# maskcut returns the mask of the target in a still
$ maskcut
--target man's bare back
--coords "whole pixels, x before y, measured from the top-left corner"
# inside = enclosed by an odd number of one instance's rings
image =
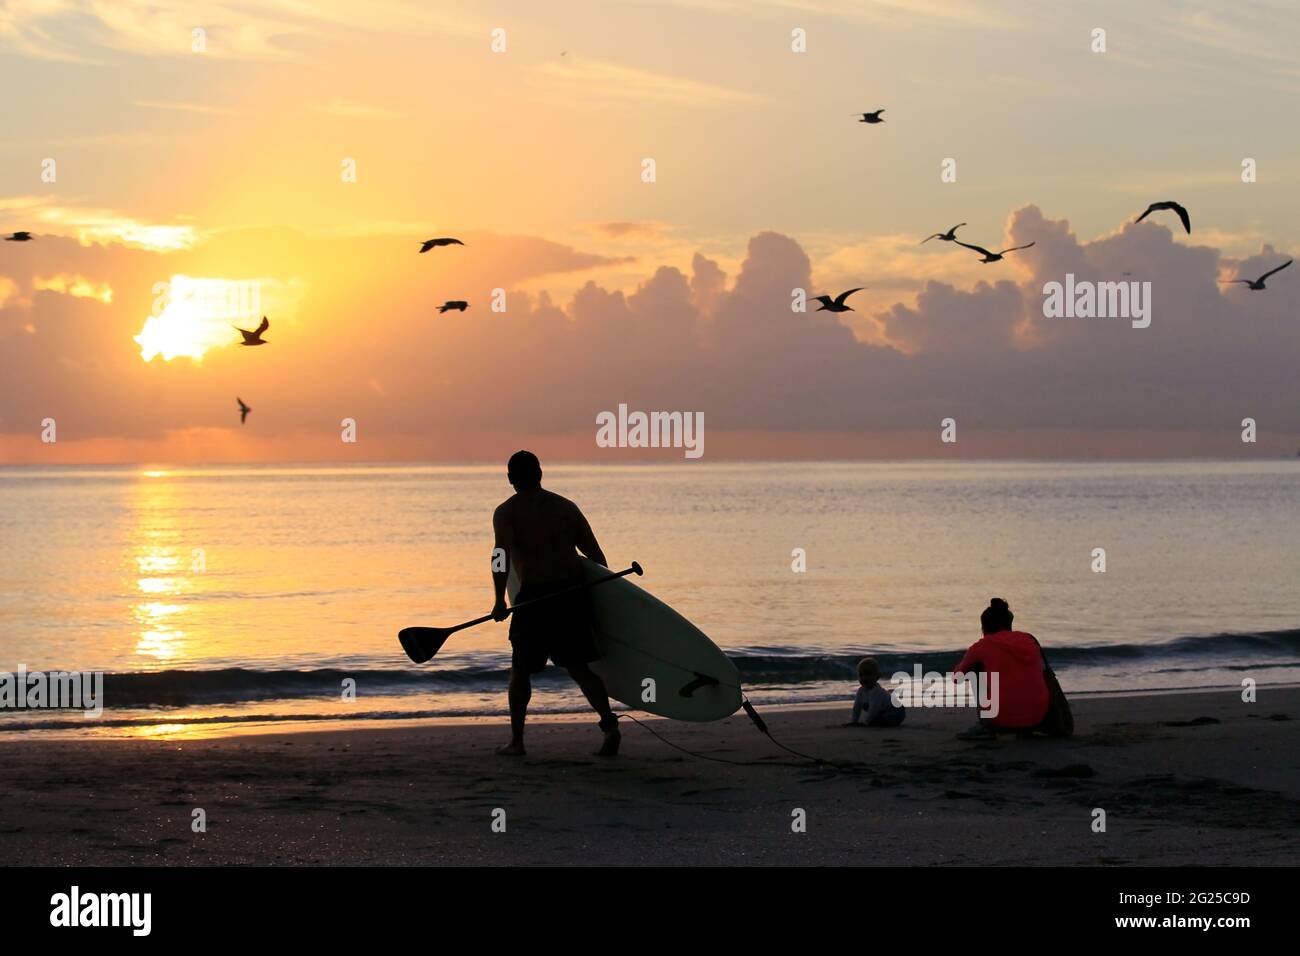
[[[605,566],[606,561],[587,520],[577,505],[561,496],[541,488],[518,492],[499,506],[493,514],[496,547],[504,549],[521,584],[546,584],[573,580],[581,577],[578,552]]]

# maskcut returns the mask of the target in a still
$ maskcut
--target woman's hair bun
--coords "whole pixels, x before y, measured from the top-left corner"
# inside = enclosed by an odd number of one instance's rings
[[[981,613],[981,626],[985,634],[991,634],[1006,630],[1010,630],[1014,617],[1007,602],[1001,598],[995,597],[990,599],[990,605]]]

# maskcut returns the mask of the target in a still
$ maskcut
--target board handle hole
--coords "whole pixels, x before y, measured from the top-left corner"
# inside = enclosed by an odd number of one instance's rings
[[[694,671],[695,675],[695,679],[682,687],[679,692],[680,696],[686,698],[692,697],[695,691],[706,686],[718,686],[720,683],[717,679]]]

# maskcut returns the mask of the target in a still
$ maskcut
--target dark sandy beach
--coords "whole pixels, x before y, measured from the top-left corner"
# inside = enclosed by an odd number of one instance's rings
[[[1241,703],[1238,691],[1077,700],[1077,736],[1069,741],[1005,739],[971,745],[952,736],[969,721],[967,712],[915,710],[898,730],[840,728],[846,709],[796,709],[766,713],[772,732],[787,745],[842,764],[837,771],[800,762],[760,735],[743,715],[703,726],[656,721],[651,725],[680,746],[744,764],[737,766],[688,757],[625,721],[623,755],[612,760],[593,757],[598,732],[586,722],[533,722],[525,759],[498,758],[491,750],[505,739],[504,726],[420,723],[393,729],[346,729],[191,740],[10,738],[0,743],[0,856],[8,865],[273,864],[864,864],[1277,865],[1300,858],[1300,689],[1261,688],[1257,704]],[[191,832],[192,810],[206,810],[207,833]],[[791,832],[794,810],[806,810],[806,833]],[[1106,812],[1106,833],[1093,832],[1094,807]],[[491,829],[495,809],[505,810],[506,832]]]

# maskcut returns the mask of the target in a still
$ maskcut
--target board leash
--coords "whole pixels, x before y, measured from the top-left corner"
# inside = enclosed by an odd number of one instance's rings
[[[747,697],[742,697],[742,708],[756,728],[780,749],[804,761],[842,773],[858,774],[871,773],[871,769],[867,764],[856,761],[834,761],[797,751],[777,740]],[[672,741],[652,728],[648,723],[638,719],[627,712],[621,712],[616,717],[628,719],[670,747],[695,758],[736,766],[762,766],[801,767],[805,765],[790,762],[778,763],[747,760],[733,760],[691,750]]]

